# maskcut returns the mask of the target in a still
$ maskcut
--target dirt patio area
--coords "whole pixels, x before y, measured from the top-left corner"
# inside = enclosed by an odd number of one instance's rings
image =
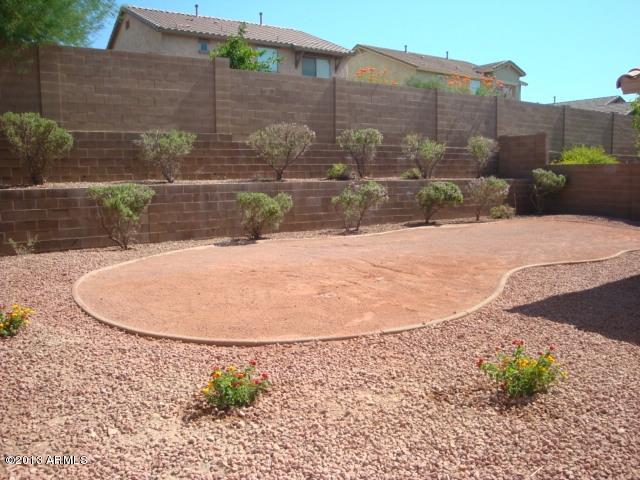
[[[215,343],[252,343],[337,338],[413,327],[466,312],[495,293],[504,275],[512,269],[532,264],[588,260],[610,256],[625,250],[640,248],[640,230],[611,225],[543,218],[524,218],[511,221],[417,228],[364,236],[262,241],[255,244],[236,246],[206,246],[144,258],[92,272],[77,282],[74,297],[87,312],[102,320],[136,332],[186,338]]]

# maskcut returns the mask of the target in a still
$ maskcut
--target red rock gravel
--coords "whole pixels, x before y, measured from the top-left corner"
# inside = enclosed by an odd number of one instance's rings
[[[350,341],[253,348],[225,348],[141,338],[104,326],[83,314],[70,298],[72,281],[90,270],[129,259],[206,242],[183,242],[139,246],[129,253],[107,249],[0,258],[0,290],[3,300],[27,304],[39,310],[30,326],[17,337],[0,341],[0,358],[2,363],[0,455],[88,455],[88,466],[0,466],[0,478],[218,478],[243,479],[360,478],[364,479],[429,478],[640,478],[640,384],[637,373],[640,365],[640,253],[631,253],[602,263],[536,268],[513,275],[500,299],[470,316],[429,328],[397,335],[366,337]],[[507,408],[496,401],[488,381],[474,367],[477,355],[491,355],[496,344],[507,346],[515,338],[523,338],[533,352],[555,342],[561,363],[571,372],[567,380],[531,404]],[[275,387],[254,406],[239,414],[217,419],[201,411],[192,395],[202,386],[213,364],[244,363],[254,357],[271,376]]]

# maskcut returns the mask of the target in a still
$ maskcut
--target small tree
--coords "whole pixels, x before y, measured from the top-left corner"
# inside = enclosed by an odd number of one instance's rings
[[[482,172],[491,156],[498,151],[498,145],[496,141],[490,138],[482,136],[474,136],[469,138],[467,146],[476,162],[477,177],[480,177]]]
[[[402,150],[405,158],[415,163],[421,174],[422,178],[431,178],[436,167],[443,160],[446,150],[446,143],[442,143],[429,139],[423,139],[419,134],[410,134],[404,137],[402,144]]]
[[[636,129],[638,136],[636,142],[636,146],[638,149],[638,153],[640,156],[640,95],[637,95],[632,104],[632,126]]]
[[[279,193],[274,197],[270,197],[264,193],[254,192],[242,192],[237,194],[236,200],[242,212],[242,225],[250,239],[259,239],[266,228],[277,230],[286,213],[291,210],[293,203],[290,195],[283,193]]]
[[[147,163],[154,166],[160,167],[163,175],[169,183],[173,183],[180,170],[182,158],[191,152],[195,140],[197,136],[191,133],[174,130],[167,132],[161,132],[156,130],[143,133],[135,142],[142,150],[142,159]]]
[[[285,169],[292,164],[307,151],[315,139],[315,133],[308,126],[292,123],[278,123],[267,127],[251,134],[248,139],[247,143],[258,152],[261,158],[265,159],[268,164],[276,172],[276,180],[282,180]]]
[[[253,49],[245,39],[246,27],[246,23],[241,23],[238,29],[237,35],[231,36],[217,48],[210,52],[210,58],[222,57],[229,58],[230,68],[242,70],[270,72],[273,66],[281,61],[280,57],[275,56],[267,59],[260,59],[266,50],[261,50]]]
[[[479,221],[480,215],[483,210],[503,203],[508,196],[509,188],[509,184],[504,180],[491,176],[472,179],[468,184],[469,197],[475,206],[476,221]]]
[[[153,190],[147,186],[135,184],[118,184],[114,185],[91,187],[88,191],[89,197],[98,202],[101,223],[109,238],[123,250],[128,249],[133,235],[137,230],[140,224],[140,216],[155,194]]]
[[[38,113],[18,113],[8,112],[0,116],[0,128],[6,136],[12,151],[19,159],[22,165],[28,169],[32,182],[37,185],[43,184],[52,161],[63,156],[69,152],[73,144],[73,136],[63,128],[59,127],[55,121],[41,117]]]
[[[416,200],[418,205],[423,212],[425,219],[425,223],[429,224],[431,217],[439,210],[447,206],[461,204],[464,200],[463,195],[459,187],[455,184],[451,182],[442,182],[438,181],[430,183],[419,191],[416,196]]]
[[[383,136],[377,129],[369,128],[355,130],[343,130],[337,138],[338,146],[349,153],[356,165],[358,176],[362,178],[366,177],[367,169],[367,164],[371,163],[375,158],[377,147],[382,144]]]
[[[346,232],[358,232],[363,218],[367,211],[371,208],[379,206],[388,201],[388,196],[386,188],[378,183],[373,181],[367,181],[365,182],[353,182],[346,187],[339,195],[332,198],[332,203],[336,209],[342,216],[344,228]]]
[[[536,209],[539,214],[543,213],[544,207],[544,198],[561,190],[566,185],[566,177],[561,174],[556,174],[555,172],[538,168],[532,171],[533,181],[532,200]]]

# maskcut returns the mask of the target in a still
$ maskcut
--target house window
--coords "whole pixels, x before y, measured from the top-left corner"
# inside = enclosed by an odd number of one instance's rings
[[[303,57],[302,62],[302,75],[305,76],[321,78],[331,78],[330,68],[330,64],[329,60],[321,58],[307,57]]]
[[[471,80],[470,85],[470,90],[472,94],[476,94],[476,93],[480,86],[480,80]]]
[[[209,52],[209,48],[208,41],[206,40],[198,40],[199,48],[199,53],[203,53],[204,54]]]
[[[258,58],[259,61],[266,61],[270,62],[270,67],[269,71],[274,72],[278,72],[278,53],[277,49],[269,48],[257,47],[262,52]]]

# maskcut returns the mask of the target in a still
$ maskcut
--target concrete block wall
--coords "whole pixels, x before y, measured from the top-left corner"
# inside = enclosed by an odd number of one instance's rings
[[[189,184],[153,185],[156,195],[144,214],[139,236],[139,242],[156,242],[214,237],[241,234],[240,215],[235,201],[236,193],[243,191],[258,191],[272,195],[282,192],[292,194],[294,207],[286,217],[281,230],[288,231],[328,228],[341,228],[341,220],[331,204],[331,197],[337,195],[348,182],[314,181],[294,181],[289,182],[254,182],[215,184]],[[11,254],[12,250],[8,242],[10,238],[19,242],[38,236],[38,251],[45,251],[110,246],[109,241],[101,228],[96,204],[87,197],[87,188],[0,189],[0,254]],[[415,193],[427,183],[422,180],[405,181],[393,180],[381,182],[389,191],[389,202],[382,207],[368,212],[365,224],[412,221],[422,219],[415,202]],[[445,209],[437,214],[437,218],[468,217],[473,214],[470,206]],[[515,181],[512,188],[519,199],[525,196],[528,186],[527,181]],[[464,191],[466,180],[456,180]]]

